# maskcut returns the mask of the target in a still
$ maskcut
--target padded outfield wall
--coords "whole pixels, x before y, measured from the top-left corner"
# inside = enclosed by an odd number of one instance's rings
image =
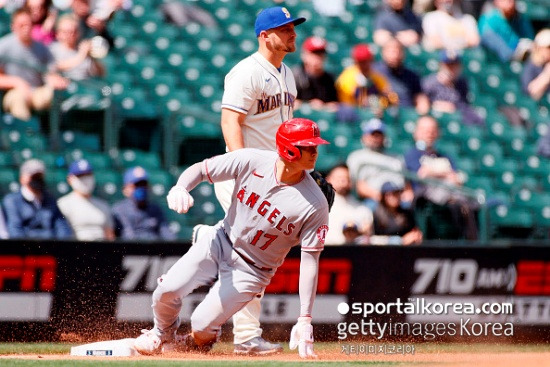
[[[446,242],[414,247],[382,246],[350,246],[326,247],[321,257],[318,293],[313,314],[317,339],[332,340],[378,339],[441,340],[496,338],[500,340],[547,340],[550,328],[550,248],[543,246],[526,246],[519,244],[500,247],[478,246],[449,246]],[[137,336],[140,328],[152,326],[151,295],[157,280],[189,247],[189,243],[101,243],[26,241],[2,241],[0,248],[0,341],[48,341],[65,340],[70,335],[92,340]],[[272,339],[284,341],[299,312],[298,280],[299,274],[299,248],[294,248],[266,291],[261,322],[265,333]],[[205,294],[207,288],[200,288],[186,299],[181,313],[182,329],[186,329],[192,310]],[[229,322],[224,328],[224,338],[230,339],[231,331]]]

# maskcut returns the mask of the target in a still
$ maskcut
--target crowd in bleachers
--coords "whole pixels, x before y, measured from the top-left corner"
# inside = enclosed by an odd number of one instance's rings
[[[419,243],[424,239],[445,238],[478,239],[480,205],[488,205],[492,219],[491,236],[533,237],[548,238],[550,225],[550,141],[548,109],[550,105],[550,1],[495,0],[412,0],[356,0],[331,2],[294,0],[280,3],[309,20],[297,29],[299,51],[284,60],[293,69],[298,91],[294,115],[315,119],[332,145],[322,149],[318,167],[336,187],[337,201],[330,218],[338,218],[328,243]],[[0,92],[2,96],[1,160],[7,161],[0,170],[6,228],[3,237],[45,237],[37,232],[21,233],[14,215],[22,201],[28,204],[26,224],[42,228],[49,219],[48,237],[67,236],[85,240],[142,239],[189,237],[193,224],[218,220],[223,214],[208,185],[199,187],[197,208],[188,216],[176,216],[167,211],[164,197],[179,169],[209,155],[224,151],[219,125],[204,116],[219,116],[224,76],[238,60],[254,52],[255,40],[252,23],[258,10],[268,5],[256,0],[206,2],[141,0],[126,1],[80,0],[67,1],[27,0],[0,3]],[[102,152],[100,137],[106,130],[95,126],[91,135],[81,131],[67,112],[62,120],[61,150],[45,137],[44,114],[60,92],[67,106],[71,95],[89,79],[101,80],[99,95],[109,95],[122,138],[113,144],[120,150]],[[29,158],[41,159],[42,189],[32,189],[24,167]],[[139,164],[146,169],[148,189],[122,172]],[[163,167],[158,144],[177,144],[163,160],[171,159],[176,164]],[[150,151],[121,150],[121,140]],[[159,137],[168,120],[173,137],[163,140]],[[59,197],[35,201],[46,188]],[[96,214],[85,218],[76,207],[87,207]],[[443,230],[433,221],[447,217],[449,226]],[[468,189],[482,190],[483,198],[470,193]],[[125,153],[140,157],[125,163]],[[444,183],[419,184],[416,179]],[[95,167],[78,171],[77,164]],[[419,127],[429,126],[420,139]],[[47,216],[35,213],[48,207]],[[466,188],[462,194],[451,187]],[[92,228],[81,228],[89,220]]]

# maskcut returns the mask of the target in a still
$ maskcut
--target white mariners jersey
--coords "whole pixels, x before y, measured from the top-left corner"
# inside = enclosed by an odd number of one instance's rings
[[[258,52],[237,63],[225,77],[224,93],[221,107],[242,113],[247,115],[242,126],[242,133],[245,147],[250,147],[276,151],[275,138],[279,125],[293,117],[293,108],[297,93],[294,77],[290,68],[283,63],[280,72]]]
[[[250,148],[244,148],[205,160],[203,164],[210,183],[235,179],[235,186],[232,197],[232,201],[223,223],[226,232],[236,249],[251,259],[260,267],[276,268],[281,265],[290,248],[301,243],[301,249],[305,251],[321,251],[324,247],[325,236],[328,231],[328,204],[322,192],[310,175],[306,173],[301,181],[293,185],[288,185],[278,182],[275,175],[278,156],[275,152]]]

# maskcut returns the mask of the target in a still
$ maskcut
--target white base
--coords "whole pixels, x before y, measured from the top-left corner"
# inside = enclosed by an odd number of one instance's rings
[[[72,347],[71,350],[70,355],[75,356],[103,356],[112,357],[131,356],[138,355],[138,353],[134,348],[134,344],[135,338],[128,338],[124,339],[98,342]]]

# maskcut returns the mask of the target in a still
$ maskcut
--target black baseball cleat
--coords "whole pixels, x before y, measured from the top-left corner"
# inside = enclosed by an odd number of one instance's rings
[[[261,337],[256,337],[244,343],[234,345],[234,354],[241,355],[262,355],[262,356],[275,354],[283,351],[282,345],[277,343],[271,343],[267,341]]]

